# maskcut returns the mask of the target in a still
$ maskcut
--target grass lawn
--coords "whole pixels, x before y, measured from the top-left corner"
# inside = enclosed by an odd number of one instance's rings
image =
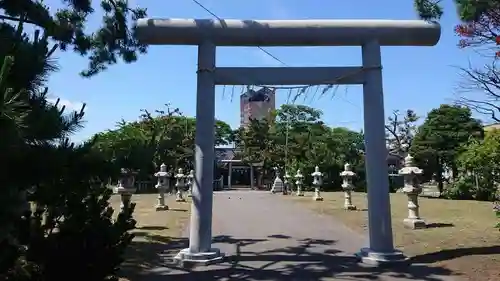
[[[171,258],[179,249],[184,248],[187,242],[182,236],[189,220],[189,211],[191,202],[175,202],[175,196],[171,195],[166,198],[165,203],[169,206],[169,210],[163,211],[156,211],[155,208],[158,194],[137,194],[132,196],[132,202],[136,203],[134,217],[137,222],[134,232],[136,236],[128,249],[124,264],[122,265],[123,277],[119,280],[137,280],[142,272],[149,269],[160,267],[165,265],[165,258]],[[119,195],[115,195],[111,198],[111,202],[116,214],[119,209],[120,199]]]
[[[419,198],[421,216],[425,220],[429,227],[425,229],[415,230],[405,229],[402,221],[407,215],[407,200],[405,194],[391,194],[392,220],[395,246],[414,258],[415,262],[433,264],[446,267],[453,271],[463,275],[464,279],[475,280],[500,280],[500,232],[493,228],[496,222],[491,203],[487,202],[446,200],[433,198]],[[290,199],[319,213],[333,216],[355,231],[362,233],[367,233],[367,209],[366,194],[362,193],[353,193],[353,204],[357,206],[360,211],[345,211],[343,207],[344,197],[343,192],[323,192],[324,202],[316,202],[312,200],[312,193],[308,193],[305,197],[286,196]]]

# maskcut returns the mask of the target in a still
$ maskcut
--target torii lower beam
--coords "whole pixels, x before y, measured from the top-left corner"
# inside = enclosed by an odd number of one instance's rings
[[[214,77],[216,85],[310,85],[333,84],[344,84],[348,85],[364,83],[363,67],[216,67]]]
[[[357,255],[365,262],[373,264],[398,262],[407,260],[402,253],[394,249],[390,209],[388,172],[386,163],[385,126],[380,46],[435,46],[440,39],[441,29],[438,23],[414,20],[261,20],[159,19],[140,19],[137,23],[136,36],[142,43],[161,45],[198,45],[197,91],[195,152],[196,174],[193,190],[193,201],[190,226],[189,248],[181,251],[176,257],[179,261],[204,264],[222,261],[222,255],[219,250],[211,248],[212,234],[213,175],[215,108],[215,84],[299,84],[363,84],[364,123],[366,158],[366,172],[368,191],[369,247],[363,248]],[[354,68],[225,68],[215,68],[216,46],[362,46],[362,67]]]

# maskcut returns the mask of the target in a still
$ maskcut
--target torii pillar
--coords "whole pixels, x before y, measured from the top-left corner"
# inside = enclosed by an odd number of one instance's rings
[[[405,261],[406,257],[400,252],[394,249],[390,207],[388,173],[386,162],[387,150],[385,144],[385,123],[381,63],[381,46],[435,46],[440,39],[441,29],[438,23],[415,20],[228,20],[195,19],[139,19],[136,28],[136,36],[143,44],[160,45],[198,45],[196,126],[195,179],[193,190],[193,200],[191,214],[189,248],[180,251],[175,259],[184,263],[208,264],[222,261],[222,255],[219,250],[211,248],[212,234],[213,175],[215,112],[215,85],[300,85],[333,84],[363,84],[365,148],[366,152],[366,171],[368,195],[369,247],[361,249],[357,256],[366,263],[375,264]],[[270,68],[216,67],[216,46],[362,46],[362,67],[314,67]]]

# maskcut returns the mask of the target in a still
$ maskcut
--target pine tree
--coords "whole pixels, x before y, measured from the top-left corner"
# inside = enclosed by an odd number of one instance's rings
[[[48,36],[37,32],[31,41],[22,30],[22,23],[16,30],[5,25],[0,25],[3,38],[0,56],[0,62],[3,66],[0,73],[0,150],[4,166],[0,174],[2,185],[0,195],[0,280],[7,280],[117,280],[116,273],[125,249],[134,236],[128,232],[136,226],[132,216],[134,205],[126,212],[119,214],[116,220],[112,218],[113,210],[108,203],[112,192],[103,185],[110,176],[116,176],[118,172],[115,165],[92,149],[93,140],[76,147],[67,137],[82,127],[84,108],[66,114],[66,108],[47,102],[48,89],[43,87],[46,78],[55,68],[51,63],[50,56],[54,47],[49,47]]]

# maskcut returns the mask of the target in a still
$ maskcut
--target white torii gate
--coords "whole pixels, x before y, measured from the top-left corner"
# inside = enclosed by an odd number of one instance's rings
[[[394,249],[391,219],[388,174],[386,162],[387,150],[385,144],[385,123],[381,63],[381,46],[435,46],[439,40],[442,31],[438,23],[415,20],[222,20],[200,19],[139,19],[136,28],[136,36],[142,43],[156,45],[198,45],[198,51],[196,125],[195,177],[190,225],[189,248],[181,250],[176,259],[181,262],[207,264],[222,261],[223,254],[219,250],[211,248],[212,238],[213,171],[214,167],[215,85],[306,85],[329,84],[363,84],[365,146],[366,152],[366,171],[368,195],[369,247],[361,249],[357,255],[362,261],[373,264],[403,261],[407,259],[402,253]],[[362,67],[298,67],[274,68],[260,67],[251,68],[239,67],[216,67],[216,46],[362,46]]]

